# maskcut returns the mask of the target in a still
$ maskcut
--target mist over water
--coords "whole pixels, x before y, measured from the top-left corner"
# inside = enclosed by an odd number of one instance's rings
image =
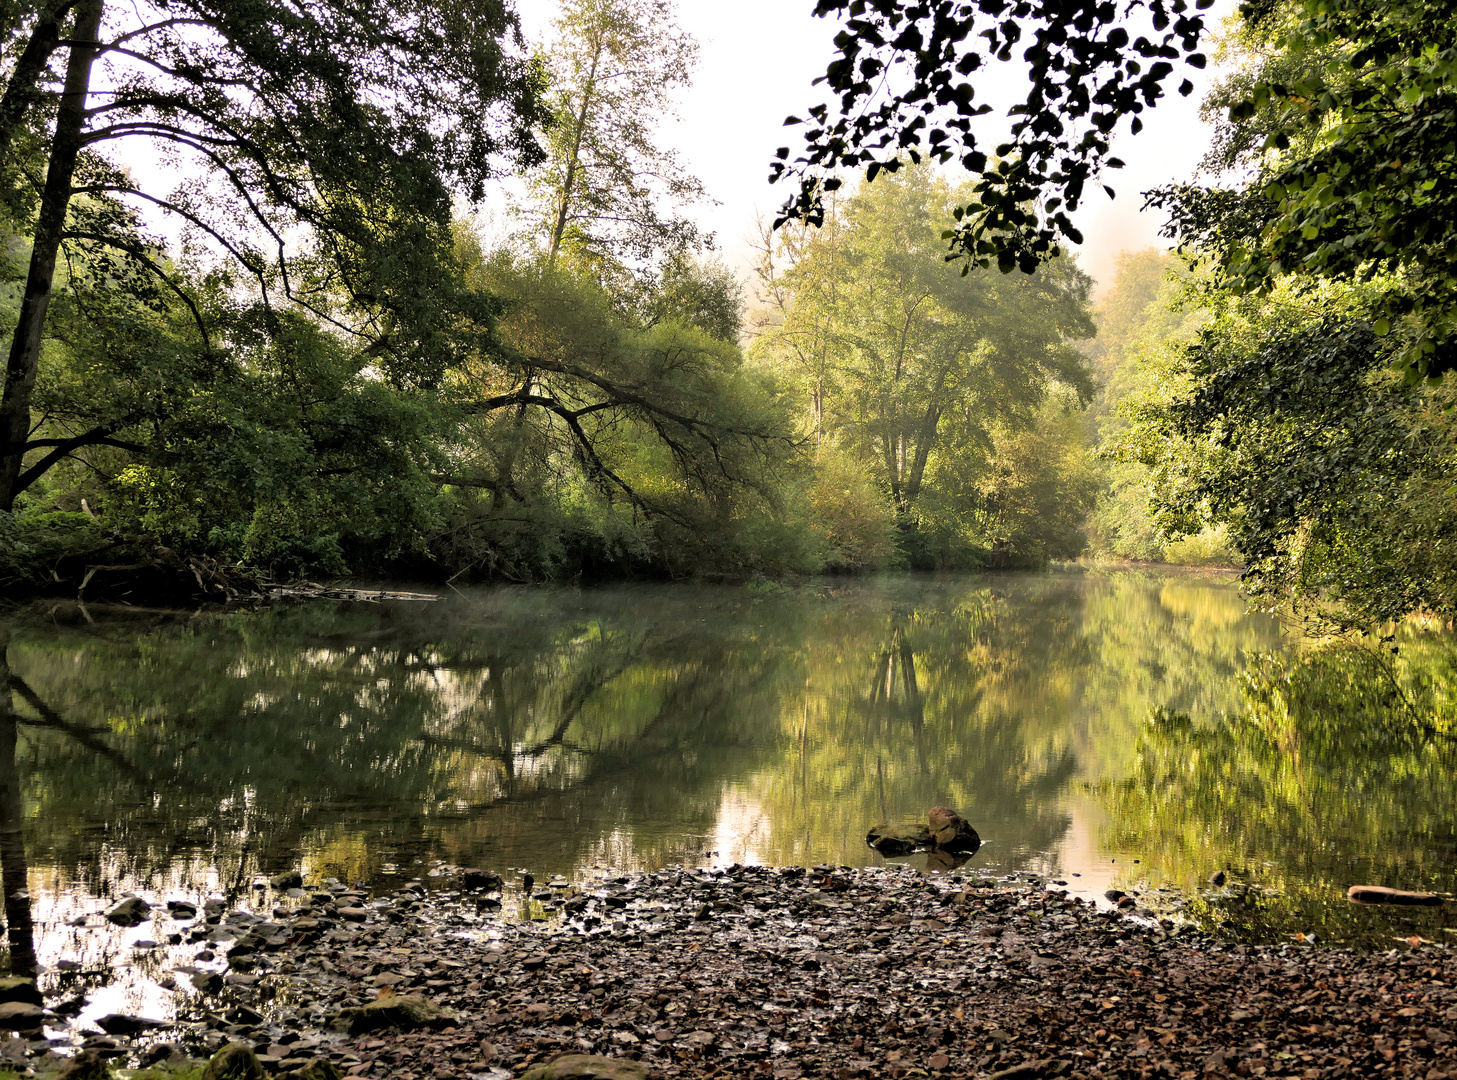
[[[11,647],[25,844],[42,967],[76,951],[118,956],[129,939],[64,927],[74,912],[97,912],[116,896],[248,899],[255,878],[292,868],[389,889],[442,863],[567,876],[594,867],[653,868],[674,863],[873,864],[884,861],[863,842],[870,825],[922,820],[929,806],[951,805],[974,823],[985,845],[960,874],[1039,873],[1091,897],[1114,885],[1156,899],[1159,886],[1181,887],[1190,915],[1247,937],[1279,937],[1296,930],[1374,941],[1413,930],[1440,937],[1444,911],[1419,916],[1352,910],[1342,896],[1353,882],[1452,890],[1456,864],[1453,745],[1392,713],[1391,673],[1357,657],[1320,660],[1269,617],[1249,613],[1231,579],[1209,575],[1123,572],[883,578],[788,587],[660,585],[471,591],[431,605],[311,605],[251,614],[85,619],[69,608],[17,620]],[[1441,698],[1453,651],[1444,637],[1411,646],[1429,697]],[[1239,888],[1211,893],[1203,882],[1221,868]]]

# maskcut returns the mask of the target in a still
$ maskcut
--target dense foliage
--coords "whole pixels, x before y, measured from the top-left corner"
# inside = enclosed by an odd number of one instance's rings
[[[784,233],[765,253],[763,275],[771,303],[754,354],[797,384],[805,427],[825,458],[841,454],[875,481],[895,514],[905,557],[916,567],[1034,564],[1080,551],[1082,516],[1090,496],[1077,417],[1092,388],[1081,354],[1071,342],[1094,332],[1088,310],[1089,279],[1066,260],[1053,262],[1034,275],[1009,277],[990,271],[963,276],[944,261],[938,220],[963,194],[935,178],[930,168],[920,166],[833,203],[824,229]]]

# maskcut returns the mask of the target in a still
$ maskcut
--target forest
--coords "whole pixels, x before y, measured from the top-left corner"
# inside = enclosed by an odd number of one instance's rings
[[[9,347],[0,418],[0,592],[98,595],[126,587],[227,597],[253,583],[350,577],[445,583],[777,578],[826,573],[1037,567],[1074,558],[1236,566],[1255,602],[1363,629],[1416,613],[1448,622],[1457,612],[1450,361],[1457,324],[1447,251],[1453,193],[1453,19],[1412,3],[1262,1],[1215,25],[1201,0],[1133,4],[1152,28],[1134,38],[1107,5],[1079,4],[1068,34],[1058,4],[1029,0],[978,37],[969,27],[1007,5],[953,0],[916,5],[820,0],[815,13],[844,20],[821,106],[787,101],[793,146],[764,167],[796,193],[762,228],[755,274],[737,273],[694,216],[708,195],[660,129],[694,74],[698,47],[665,0],[562,0],[546,40],[528,40],[507,0],[277,3],[272,0],[20,0],[2,5],[5,85],[0,100],[0,313]],[[1122,253],[1115,280],[1097,283],[1079,267],[1073,211],[1119,167],[1110,139],[1212,60],[1217,74],[1202,111],[1215,136],[1197,177],[1144,195],[1169,216],[1167,248]],[[979,135],[976,80],[1017,50],[1028,85],[1005,142]],[[481,227],[487,198],[506,229]]]

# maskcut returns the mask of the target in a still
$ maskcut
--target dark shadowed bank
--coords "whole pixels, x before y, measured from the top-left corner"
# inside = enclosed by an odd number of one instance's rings
[[[180,995],[177,1024],[142,1044],[127,1038],[90,1038],[86,1044],[120,1060],[168,1058],[179,1071],[228,1043],[248,1044],[269,1071],[290,1072],[317,1060],[366,1078],[506,1080],[567,1052],[637,1059],[657,1077],[912,1077],[1002,1078],[1411,1077],[1433,1080],[1457,1076],[1457,963],[1444,945],[1414,938],[1384,952],[1230,944],[1134,908],[1100,911],[1047,881],[926,876],[906,868],[734,868],[610,875],[573,883],[557,878],[502,909],[493,874],[463,875],[456,890],[427,893],[419,882],[377,899],[339,885],[282,899],[272,921],[210,905],[189,934],[200,945],[195,994]]]

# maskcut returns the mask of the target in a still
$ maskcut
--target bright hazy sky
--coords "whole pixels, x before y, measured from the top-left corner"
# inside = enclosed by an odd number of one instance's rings
[[[783,144],[798,152],[798,130],[783,128],[783,119],[821,101],[822,88],[810,86],[831,57],[835,25],[810,16],[811,0],[678,0],[678,22],[700,42],[700,63],[693,87],[681,96],[681,121],[664,124],[660,145],[679,149],[691,171],[720,205],[703,207],[697,215],[701,225],[716,232],[725,260],[747,277],[753,265],[750,243],[758,214],[770,215],[788,194],[766,182],[773,151]],[[1081,265],[1104,285],[1111,282],[1117,253],[1159,244],[1160,216],[1141,212],[1140,191],[1190,176],[1208,144],[1209,133],[1196,112],[1208,81],[1196,79],[1196,90],[1188,99],[1167,98],[1145,116],[1145,129],[1137,136],[1122,135],[1114,149],[1128,167],[1110,175],[1119,198],[1112,202],[1098,190],[1076,217],[1086,241],[1077,252]],[[515,0],[528,37],[539,42],[548,36],[557,0]],[[981,97],[996,100],[996,86],[979,86]],[[1216,12],[1232,8],[1233,0],[1216,4]],[[989,76],[1000,75],[993,64]]]

